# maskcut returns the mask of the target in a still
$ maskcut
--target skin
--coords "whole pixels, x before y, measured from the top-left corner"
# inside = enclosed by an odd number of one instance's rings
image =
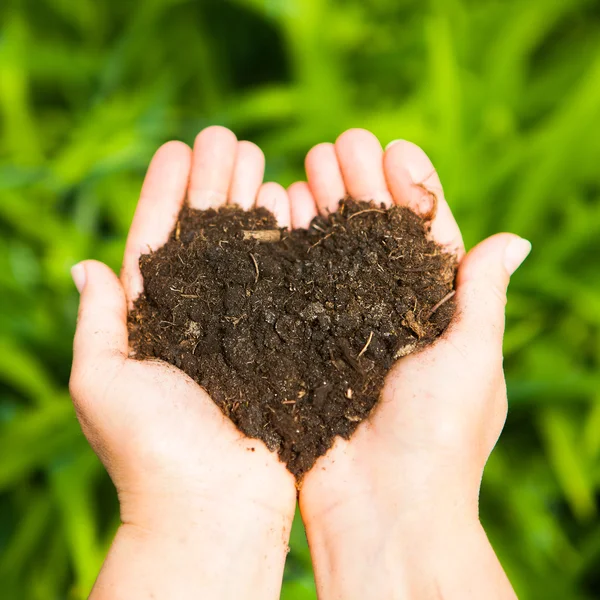
[[[199,387],[180,371],[162,362],[138,362],[128,357],[126,311],[143,287],[138,265],[139,255],[165,243],[186,194],[192,207],[203,209],[234,201],[246,208],[254,204],[271,209],[282,226],[305,227],[318,212],[332,211],[343,196],[409,205],[424,213],[432,211],[432,192],[438,200],[432,235],[463,257],[463,243],[431,163],[419,148],[401,141],[384,152],[376,138],[364,130],[349,130],[333,143],[313,147],[306,160],[307,180],[285,189],[274,183],[263,183],[264,155],[254,144],[239,141],[225,128],[213,127],[200,132],[193,149],[174,141],[159,149],[149,168],[127,243],[121,280],[101,264],[90,260],[74,267],[73,275],[81,296],[71,384],[72,397],[84,432],[107,468],[120,496],[122,524],[90,598],[278,598],[296,494],[293,478],[261,442],[244,438]],[[300,505],[310,543],[320,598],[515,598],[477,518],[477,498],[482,469],[503,425],[507,410],[501,350],[505,293],[509,274],[524,256],[523,240],[505,233],[484,241],[461,261],[457,290],[458,316],[447,335],[429,350],[401,360],[389,375],[379,407],[349,441],[339,440],[305,477],[300,493]]]
[[[193,151],[183,143],[171,142],[159,149],[149,167],[127,242],[121,281],[103,264],[90,260],[75,267],[73,274],[81,296],[70,387],[79,420],[90,443],[106,467],[118,491],[122,523],[91,595],[91,599],[185,598],[279,598],[288,539],[296,503],[295,479],[261,441],[246,439],[221,412],[200,387],[178,369],[159,361],[141,362],[129,358],[126,321],[127,309],[143,288],[138,263],[140,254],[165,243],[186,195],[195,208],[217,207],[233,199],[246,207],[258,203],[279,210],[282,202],[289,208],[286,191],[275,184],[262,185],[264,157],[259,148],[248,142],[238,142],[230,131],[215,126],[198,134]]]
[[[465,256],[461,235],[448,205],[434,167],[420,148],[403,140],[392,144],[384,151],[375,136],[365,130],[349,130],[333,144],[321,144],[310,151],[306,160],[308,184],[296,184],[288,191],[292,200],[292,215],[301,215],[295,226],[305,225],[308,213],[334,211],[340,198],[346,195],[391,204],[406,205],[423,214],[431,214],[435,197],[438,208],[431,227],[433,237],[461,258],[457,282],[457,316],[446,334],[427,350],[399,360],[386,379],[380,404],[349,441],[339,439],[304,478],[300,496],[301,510],[311,548],[319,599],[387,598],[451,599],[514,599],[514,593],[478,520],[478,494],[484,466],[501,432],[508,409],[502,363],[502,343],[507,284],[510,275],[531,249],[528,242],[510,234],[501,234],[484,241]]]

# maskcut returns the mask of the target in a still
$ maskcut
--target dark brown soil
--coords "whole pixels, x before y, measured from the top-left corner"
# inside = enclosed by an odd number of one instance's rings
[[[265,208],[243,213],[237,206],[198,212],[185,206],[166,246],[140,259],[145,289],[130,315],[130,341],[137,358],[157,357],[176,365],[206,389],[218,406],[246,435],[261,439],[272,449],[299,479],[332,444],[336,434],[348,439],[377,402],[385,376],[395,360],[433,342],[446,328],[455,310],[452,295],[457,260],[428,238],[428,224],[408,209],[395,207],[385,211],[370,204],[347,200],[332,216],[315,218],[308,230],[277,230],[274,218]],[[255,231],[267,230],[266,239],[256,239]]]

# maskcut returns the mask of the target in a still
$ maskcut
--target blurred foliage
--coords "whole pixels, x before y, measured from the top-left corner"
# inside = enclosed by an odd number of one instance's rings
[[[145,167],[158,144],[175,137],[190,143],[201,128],[217,122],[262,145],[268,158],[267,177],[287,184],[302,177],[302,157],[312,144],[336,138],[346,127],[369,127],[384,143],[401,136],[422,145],[435,161],[468,244],[498,230],[511,230],[533,240],[534,253],[511,284],[505,351],[511,409],[505,433],[487,468],[482,494],[482,514],[488,533],[522,599],[588,599],[600,596],[600,520],[598,512],[600,481],[600,291],[598,280],[600,245],[600,4],[590,0],[244,0],[185,1],[3,0],[0,9],[0,550],[0,596],[12,599],[51,600],[85,598],[118,523],[113,487],[81,435],[66,391],[77,299],[68,268],[80,259],[95,257],[117,269]],[[315,597],[308,552],[301,525],[295,524],[282,598],[301,600]]]

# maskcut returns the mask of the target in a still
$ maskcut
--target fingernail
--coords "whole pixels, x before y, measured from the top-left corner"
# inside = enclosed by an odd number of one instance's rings
[[[75,285],[79,293],[83,293],[82,292],[85,286],[86,280],[86,275],[85,268],[83,263],[78,263],[71,268],[71,275]]]
[[[532,245],[528,240],[522,238],[518,238],[511,241],[506,247],[504,255],[504,265],[511,276],[514,273],[527,257],[531,251]]]
[[[387,144],[386,148],[385,149],[386,151],[394,145],[402,141],[404,141],[400,139],[396,139]]]

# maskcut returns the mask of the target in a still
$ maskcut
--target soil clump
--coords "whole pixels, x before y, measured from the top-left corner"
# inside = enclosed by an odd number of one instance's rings
[[[330,447],[337,435],[348,439],[376,405],[386,375],[397,359],[432,343],[447,328],[455,309],[453,294],[457,259],[429,238],[429,223],[405,207],[385,208],[349,199],[341,202],[337,213],[315,218],[307,230],[279,230],[272,214],[261,208],[245,212],[231,205],[217,210],[199,211],[184,207],[167,244],[139,260],[145,288],[129,316],[130,343],[137,359],[158,358],[177,366],[208,391],[212,399],[246,436],[263,440],[299,480]]]

